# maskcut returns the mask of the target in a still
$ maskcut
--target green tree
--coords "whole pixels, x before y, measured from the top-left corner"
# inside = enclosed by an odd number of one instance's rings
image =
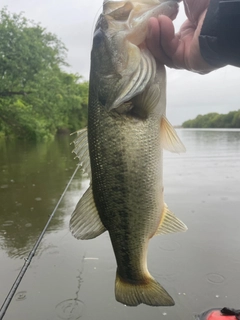
[[[87,117],[88,83],[83,81],[81,76],[73,74],[69,74],[61,69],[62,66],[67,66],[66,57],[67,50],[62,42],[54,35],[47,32],[44,28],[37,24],[24,18],[22,14],[12,14],[7,11],[7,8],[3,8],[0,12],[0,127],[0,135],[14,136],[36,140],[52,137],[58,132],[74,131],[81,128],[86,125]]]
[[[43,70],[53,69],[67,64],[65,60],[66,56],[66,49],[63,43],[54,35],[47,32],[44,28],[37,24],[24,18],[22,14],[10,14],[5,6],[0,12],[0,91],[0,96],[9,96],[20,92],[21,93],[31,90],[31,84],[36,78],[39,72]]]
[[[232,111],[227,114],[210,113],[205,115],[199,115],[194,119],[186,121],[181,125],[185,128],[240,128],[240,110],[236,111]]]
[[[240,110],[238,110],[235,114],[232,120],[232,127],[235,128],[240,128]]]

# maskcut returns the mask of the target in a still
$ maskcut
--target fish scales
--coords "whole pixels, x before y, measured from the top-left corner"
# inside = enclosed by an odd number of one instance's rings
[[[88,128],[78,132],[74,151],[79,158],[83,169],[90,177],[90,186],[78,203],[70,219],[70,228],[76,239],[93,239],[108,230],[117,262],[115,286],[115,300],[129,306],[136,306],[142,303],[153,306],[174,306],[174,301],[164,288],[150,275],[147,266],[147,252],[149,240],[155,235],[182,231],[186,231],[186,227],[168,208],[164,202],[163,191],[163,148],[173,152],[185,152],[184,147],[173,128],[166,118],[166,78],[164,66],[157,63],[146,47],[147,25],[149,17],[165,14],[171,17],[177,13],[177,0],[156,0],[116,1],[104,1],[103,11],[96,25],[91,56],[91,65],[89,91]]]
[[[161,201],[162,183],[162,170],[161,165],[162,150],[160,146],[160,128],[159,121],[154,117],[150,117],[144,121],[126,116],[118,115],[114,110],[106,115],[105,110],[96,99],[93,107],[89,112],[89,145],[92,173],[94,177],[92,185],[95,202],[101,219],[105,227],[109,232],[116,255],[119,273],[123,275],[131,273],[130,279],[137,280],[143,276],[138,269],[142,269],[141,261],[144,254],[143,247],[139,247],[143,239],[147,243],[149,238],[153,236],[159,225],[161,213],[163,209],[163,201]],[[129,268],[129,264],[134,264],[135,268]],[[127,259],[130,263],[126,263]]]

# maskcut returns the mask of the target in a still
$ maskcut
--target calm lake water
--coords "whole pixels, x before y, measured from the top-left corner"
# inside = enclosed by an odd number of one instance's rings
[[[126,307],[116,302],[114,296],[114,287],[116,264],[107,232],[94,240],[80,241],[73,238],[68,228],[70,216],[77,202],[87,187],[89,182],[79,170],[64,198],[26,274],[22,281],[4,318],[8,320],[53,320],[57,319],[112,320],[153,320],[157,319],[170,320],[191,320],[198,314],[208,309],[221,307],[240,308],[240,166],[240,131],[226,130],[177,130],[187,149],[187,153],[182,155],[164,153],[165,200],[169,207],[190,229],[185,233],[154,237],[150,243],[148,258],[149,271],[166,288],[177,304],[173,307],[150,307],[142,305],[135,307]],[[0,141],[0,305],[2,304],[32,247],[40,234],[75,168],[77,162],[71,153],[70,138],[63,135],[54,141],[37,145],[20,141],[14,142]]]

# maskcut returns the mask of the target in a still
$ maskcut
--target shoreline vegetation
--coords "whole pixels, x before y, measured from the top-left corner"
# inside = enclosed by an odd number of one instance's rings
[[[205,115],[199,115],[194,119],[183,122],[182,127],[183,128],[226,128],[232,129],[235,128],[240,128],[240,110],[236,111],[232,111],[227,114],[210,113]]]
[[[70,65],[66,62],[67,48],[57,36],[48,32],[39,24],[25,18],[22,13],[18,14],[10,13],[5,6],[0,12],[0,131],[0,137],[26,139],[36,141],[40,141],[54,138],[58,134],[69,134],[86,126],[87,122],[88,88],[88,82],[83,80],[81,75],[64,72],[62,68]],[[240,128],[240,110],[225,114],[211,113],[204,115],[198,115],[195,119],[186,121],[180,126],[174,126],[178,128]]]
[[[64,133],[73,132],[87,126],[88,81],[83,81],[81,75],[64,72],[62,67],[67,67],[68,63],[66,62],[67,50],[64,44],[53,34],[48,32],[41,25],[26,19],[22,13],[18,14],[10,13],[5,6],[0,12],[0,128],[0,137],[27,139],[36,141],[49,139],[54,137],[58,133]]]

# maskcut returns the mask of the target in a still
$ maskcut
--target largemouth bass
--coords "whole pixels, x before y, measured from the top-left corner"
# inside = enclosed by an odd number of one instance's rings
[[[116,300],[128,306],[135,306],[142,303],[154,306],[169,306],[174,305],[173,299],[166,291],[150,274],[147,267],[147,252],[149,240],[155,235],[187,230],[186,226],[170,212],[163,199],[162,148],[175,152],[185,152],[184,147],[173,128],[166,118],[166,78],[164,66],[157,63],[145,45],[149,17],[165,14],[170,17],[176,15],[178,8],[177,1],[163,0],[134,0],[132,1],[104,1],[103,11],[99,18],[95,28],[91,58],[88,121],[88,128],[78,132],[74,151],[79,158],[84,170],[90,175],[90,186],[77,205],[70,220],[70,228],[74,236],[79,239],[93,239],[107,230],[110,236],[117,263],[115,290]]]

